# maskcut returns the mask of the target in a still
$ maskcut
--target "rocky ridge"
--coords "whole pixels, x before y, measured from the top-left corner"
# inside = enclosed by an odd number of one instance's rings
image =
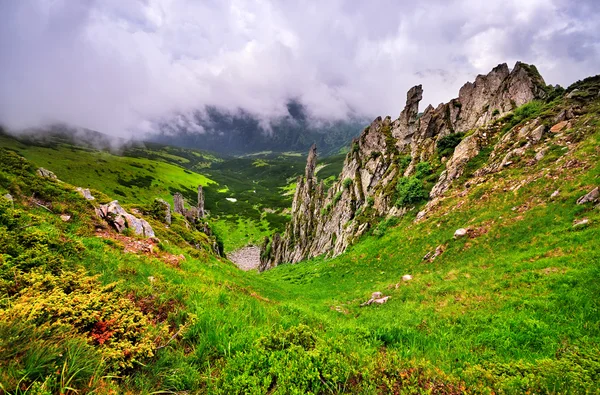
[[[259,270],[263,271],[282,263],[293,263],[323,254],[335,256],[341,253],[368,229],[374,218],[385,216],[401,216],[408,210],[407,206],[397,205],[394,197],[398,180],[418,173],[418,164],[434,160],[439,140],[451,135],[464,136],[449,158],[443,157],[439,167],[443,168],[429,195],[433,202],[430,207],[448,190],[453,181],[461,176],[467,163],[479,153],[482,147],[489,145],[498,130],[491,125],[517,108],[536,99],[543,99],[554,89],[547,86],[535,67],[518,61],[511,72],[506,64],[499,65],[486,75],[478,75],[474,82],[468,82],[460,89],[458,97],[435,108],[430,105],[420,114],[419,107],[423,92],[421,84],[408,90],[406,105],[396,120],[378,117],[353,142],[337,182],[327,191],[314,175],[316,164],[316,146],[310,148],[304,177],[299,178],[292,206],[292,219],[283,235],[276,234],[263,243]],[[535,145],[546,131],[546,127],[539,124],[533,124],[506,138],[505,144],[524,138],[529,139],[529,146]],[[510,155],[519,155],[521,146],[505,158],[503,166],[510,161]],[[417,217],[425,217],[426,210]]]

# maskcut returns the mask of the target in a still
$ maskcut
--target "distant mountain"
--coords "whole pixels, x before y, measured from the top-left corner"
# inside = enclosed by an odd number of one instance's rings
[[[370,120],[363,117],[354,117],[341,121],[330,121],[310,119],[303,105],[297,101],[291,101],[287,104],[288,116],[270,120],[267,125],[257,116],[242,110],[234,114],[230,114],[215,107],[207,107],[204,112],[197,112],[191,118],[182,116],[169,122],[163,122],[160,126],[160,132],[148,138],[150,141],[229,154],[244,154],[265,151],[305,151],[314,143],[318,144],[321,154],[328,155],[338,153],[342,147],[348,146],[353,137],[357,137]]]

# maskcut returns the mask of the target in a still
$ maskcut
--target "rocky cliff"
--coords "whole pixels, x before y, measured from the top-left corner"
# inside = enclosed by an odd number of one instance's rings
[[[341,253],[372,224],[374,219],[384,216],[399,216],[406,212],[412,202],[425,192],[417,186],[425,175],[435,181],[429,195],[434,200],[444,194],[454,180],[461,176],[467,162],[479,153],[480,147],[488,142],[487,126],[519,107],[535,99],[543,99],[551,89],[547,86],[535,67],[518,62],[511,71],[505,63],[495,67],[488,75],[478,75],[474,82],[468,82],[460,89],[458,97],[435,108],[430,105],[420,114],[419,107],[423,92],[420,84],[408,90],[406,105],[397,119],[377,117],[353,142],[337,182],[326,191],[322,182],[318,182],[314,174],[317,156],[315,145],[310,150],[304,177],[299,177],[292,208],[292,218],[283,235],[276,234],[270,239],[266,239],[262,249],[260,270],[266,270],[282,263],[292,263],[323,254],[334,256]],[[452,134],[460,142],[447,158],[439,155],[440,141],[452,141]],[[404,199],[398,199],[397,190],[401,187],[408,191]]]

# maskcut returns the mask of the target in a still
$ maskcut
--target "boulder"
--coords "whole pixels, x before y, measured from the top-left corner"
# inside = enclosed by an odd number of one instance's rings
[[[455,239],[462,238],[466,236],[467,236],[468,232],[467,229],[463,228],[460,228],[455,231],[454,236]]]
[[[371,297],[374,299],[377,299],[383,297],[383,294],[380,292],[373,292]]]
[[[153,230],[149,223],[143,219],[140,219],[128,213],[119,205],[118,201],[115,200],[105,205],[101,205],[96,211],[97,215],[108,222],[111,225],[121,234],[125,229],[129,228],[137,235],[148,237],[155,237]]]
[[[550,196],[551,200],[552,199],[556,198],[559,194],[560,193],[559,190],[555,190]]]
[[[591,191],[577,200],[577,204],[580,205],[590,202],[595,202],[600,196],[600,189],[597,187]]]
[[[71,217],[70,215],[64,214],[62,215],[60,215],[60,217],[63,222],[67,222],[70,221]]]
[[[574,221],[573,226],[574,228],[581,227],[582,227],[588,224],[589,222],[590,221],[586,218],[582,218],[584,219],[576,220]]]
[[[406,282],[412,280],[413,278],[413,276],[408,274],[402,276],[402,280]]]
[[[95,200],[94,195],[93,197],[89,189],[86,188],[84,189],[80,187],[77,187],[76,190],[78,192],[87,200]]]
[[[37,169],[37,175],[41,177],[48,178],[53,180],[57,180],[57,176],[52,172],[44,168],[41,167]]]

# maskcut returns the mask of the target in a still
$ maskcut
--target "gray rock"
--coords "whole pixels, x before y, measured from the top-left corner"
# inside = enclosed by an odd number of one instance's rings
[[[412,280],[413,278],[413,276],[408,274],[402,276],[402,280],[406,282]]]
[[[136,235],[141,235],[147,237],[155,237],[154,231],[149,223],[143,219],[140,219],[128,213],[119,205],[118,201],[115,200],[105,205],[101,205],[96,211],[97,215],[108,222],[111,225],[120,233],[121,233],[127,228],[131,229]]]
[[[62,215],[60,215],[60,217],[63,222],[67,222],[70,221],[71,217],[70,215],[64,214]]]
[[[588,224],[589,222],[590,221],[586,218],[584,218],[580,220],[575,220],[573,224],[573,228],[582,227]]]
[[[463,228],[460,228],[455,231],[454,236],[455,239],[462,238],[466,236],[467,236],[468,232],[467,229]]]
[[[591,202],[595,202],[600,196],[600,189],[597,187],[591,191],[577,200],[577,204],[580,205]]]
[[[535,160],[538,161],[542,160],[545,156],[548,149],[546,148],[537,152],[535,156]]]
[[[57,176],[52,172],[44,168],[41,167],[37,169],[37,175],[41,177],[48,178],[53,180],[57,180]]]
[[[382,292],[374,292],[371,298],[359,306],[363,307],[374,303],[379,304],[383,304],[387,302],[390,298],[390,296],[385,296],[384,298]]]
[[[179,193],[175,193],[173,196],[174,204],[174,212],[185,216],[185,209],[183,196]]]
[[[559,194],[560,193],[559,190],[555,190],[550,196],[551,200],[552,199],[556,198]]]
[[[86,188],[84,189],[80,187],[77,187],[76,190],[78,192],[87,200],[95,200],[94,195],[93,197],[89,189]]]

